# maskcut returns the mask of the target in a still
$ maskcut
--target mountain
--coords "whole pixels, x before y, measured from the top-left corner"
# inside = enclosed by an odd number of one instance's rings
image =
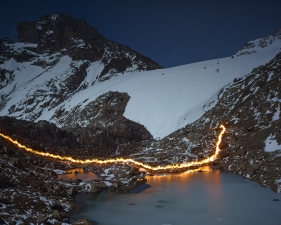
[[[96,29],[87,24],[84,20],[79,20],[65,14],[45,15],[38,22],[22,22],[18,24],[18,38],[19,42],[15,43],[10,41],[6,38],[1,39],[0,58],[0,72],[1,76],[0,83],[0,105],[1,115],[8,115],[29,120],[35,120],[42,115],[43,112],[50,110],[69,99],[74,94],[93,85],[107,80],[115,76],[119,76],[125,73],[130,74],[133,72],[163,68],[158,64],[128,47],[106,39],[98,33]]]
[[[17,25],[19,33],[19,43],[13,43],[7,39],[2,39],[1,43],[0,66],[1,75],[0,90],[1,99],[0,106],[0,115],[32,121],[46,120],[53,123],[57,126],[75,132],[84,130],[82,136],[90,138],[89,134],[107,133],[106,139],[103,135],[98,143],[112,143],[106,146],[113,146],[108,154],[112,154],[119,145],[131,140],[139,142],[153,138],[162,138],[196,121],[206,112],[214,107],[230,83],[234,80],[240,80],[260,65],[264,65],[274,58],[281,48],[281,29],[274,34],[267,37],[250,41],[235,54],[229,57],[201,62],[165,69],[146,57],[139,54],[127,47],[106,39],[84,21],[73,18],[65,14],[45,15],[38,22],[23,22]],[[123,60],[129,60],[131,64],[121,68]],[[120,123],[123,131],[119,134],[112,132],[120,129]],[[94,142],[88,143],[88,145],[96,146],[101,145]],[[101,148],[106,147],[102,144]]]
[[[266,63],[274,57],[280,49],[280,29],[276,34],[249,42],[242,49],[232,56],[224,58],[195,63],[172,68],[164,69],[150,60],[146,65],[146,69],[157,69],[149,71],[136,72],[144,69],[148,58],[142,56],[126,47],[105,39],[93,28],[86,24],[84,20],[78,20],[64,14],[41,17],[40,22],[23,22],[18,25],[19,35],[19,40],[26,42],[12,43],[1,40],[5,50],[1,52],[0,65],[1,74],[0,93],[1,97],[0,108],[0,115],[6,115],[31,121],[48,120],[60,127],[68,127],[66,118],[79,108],[81,110],[101,95],[109,91],[115,91],[128,93],[130,100],[125,108],[124,116],[129,119],[145,126],[154,138],[162,138],[180,128],[194,121],[202,116],[204,112],[213,107],[218,95],[225,86],[236,78],[240,78],[250,73],[253,68]],[[122,59],[131,60],[133,66],[120,69]],[[79,123],[83,127],[87,126],[87,118],[79,118]],[[118,68],[113,66],[118,64]]]
[[[232,56],[165,69],[154,62],[127,47],[106,39],[84,21],[75,19],[65,14],[43,16],[39,22],[23,22],[18,25],[19,42],[15,43],[5,38],[0,41],[0,132],[6,134],[27,146],[42,151],[80,159],[126,157],[152,165],[177,164],[205,159],[214,153],[220,124],[224,124],[227,132],[223,135],[218,158],[211,164],[241,175],[277,192],[281,193],[281,94],[281,28],[276,34],[250,41]],[[75,166],[62,161],[39,156],[23,151],[0,137],[0,207],[5,211],[0,213],[0,223],[21,223],[67,222],[73,206],[73,195],[79,191],[97,192],[98,187],[116,191],[126,191],[145,181],[145,173],[150,171],[140,171],[132,165],[113,164],[101,166],[89,164],[82,166],[87,171],[93,171],[105,181],[92,180],[87,183],[76,180],[62,181],[54,179],[55,175],[70,166]]]
[[[93,101],[99,96],[109,91],[113,91],[126,92],[131,97],[124,113],[126,118],[144,125],[153,136],[155,138],[162,138],[176,130],[194,121],[202,116],[204,112],[214,106],[218,96],[225,86],[236,78],[240,78],[251,72],[253,68],[266,63],[277,54],[276,45],[271,48],[248,55],[240,55],[236,54],[230,57],[195,63],[167,69],[161,69],[130,74],[125,74],[121,77],[115,77],[108,81],[94,85],[80,92],[75,93],[71,98],[49,111],[45,111],[39,119],[49,120],[63,128],[65,119],[72,111],[78,107],[82,110],[89,102]],[[85,127],[87,123],[86,119],[84,122],[80,121]]]

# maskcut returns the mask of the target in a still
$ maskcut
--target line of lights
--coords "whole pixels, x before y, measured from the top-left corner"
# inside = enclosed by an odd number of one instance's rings
[[[0,134],[2,137],[15,145],[20,148],[28,152],[46,157],[50,157],[56,159],[64,161],[68,161],[74,163],[86,164],[93,163],[99,164],[104,165],[102,164],[117,163],[130,163],[143,168],[146,169],[153,171],[165,170],[174,169],[183,169],[191,167],[198,166],[209,163],[215,160],[217,157],[220,150],[219,146],[221,142],[222,138],[222,135],[225,133],[226,129],[223,125],[220,125],[220,128],[223,130],[219,133],[217,142],[216,143],[216,150],[214,154],[207,158],[200,161],[194,161],[186,163],[177,164],[173,164],[164,166],[151,166],[147,164],[128,158],[120,158],[108,159],[102,160],[94,158],[95,159],[85,159],[83,160],[79,159],[75,159],[71,157],[66,156],[62,156],[46,152],[41,152],[28,147],[22,144],[21,144],[16,140],[14,140],[8,136],[1,133]]]

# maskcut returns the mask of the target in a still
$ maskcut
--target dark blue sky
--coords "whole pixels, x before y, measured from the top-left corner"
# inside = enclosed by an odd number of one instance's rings
[[[281,26],[281,1],[277,0],[191,0],[70,0],[1,0],[0,7],[0,37],[7,36],[15,41],[17,37],[16,24],[21,21],[38,21],[42,15],[63,12],[80,19],[86,19],[87,23],[97,28],[100,34],[107,38],[128,46],[137,51],[149,57],[165,67],[170,67],[200,61],[229,56],[235,53],[248,41],[275,33]]]

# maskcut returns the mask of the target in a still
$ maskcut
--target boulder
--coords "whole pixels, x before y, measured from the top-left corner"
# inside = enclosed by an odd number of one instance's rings
[[[15,187],[15,185],[7,180],[6,178],[2,177],[0,177],[0,189],[8,188],[13,187]]]
[[[95,184],[97,188],[103,189],[107,189],[109,187],[105,184],[106,183],[102,181],[100,182]]]
[[[251,126],[247,128],[247,131],[250,132],[254,130],[254,126]]]
[[[259,169],[259,166],[256,164],[254,164],[248,167],[248,174],[251,176],[255,175],[257,170]]]
[[[68,191],[68,194],[71,196],[76,195],[78,193],[77,190],[76,186],[72,186]]]
[[[115,177],[118,178],[125,178],[127,174],[127,172],[125,171],[119,170],[121,171],[116,171],[114,174]]]
[[[46,215],[40,215],[36,217],[38,225],[39,224],[43,224],[41,223],[45,224],[47,222],[48,218]]]
[[[58,175],[52,170],[48,172],[48,175],[51,177],[56,177]]]
[[[111,185],[115,188],[118,188],[119,184],[118,186],[118,183],[114,183]]]
[[[99,190],[97,186],[93,183],[90,183],[89,186],[89,191],[92,192],[98,192]]]
[[[129,175],[134,176],[135,175],[139,175],[140,173],[140,172],[137,168],[133,167],[129,170]]]
[[[219,154],[219,158],[225,158],[229,156],[229,151],[227,150],[222,150],[224,151],[220,151]]]
[[[59,220],[61,220],[61,216],[59,211],[58,210],[54,210],[52,214],[53,218]]]
[[[68,219],[68,214],[65,212],[60,212],[60,215],[63,221],[68,221],[69,217]]]
[[[58,203],[55,203],[50,207],[54,210],[62,211],[63,209],[62,205]]]
[[[219,144],[219,147],[221,150],[227,148],[228,146],[228,144],[224,142],[221,142],[220,146]]]
[[[10,216],[6,221],[7,221],[9,225],[14,225],[15,223]]]
[[[9,199],[0,197],[0,203],[5,204],[5,205],[10,204],[10,203]]]
[[[20,169],[24,169],[25,168],[21,160],[17,158],[11,158],[9,161],[9,162],[11,165]]]
[[[53,189],[51,187],[47,186],[46,189],[43,189],[50,193],[53,193]]]
[[[108,190],[111,191],[116,191],[114,190],[118,189],[119,186],[118,183],[114,183],[108,187]]]

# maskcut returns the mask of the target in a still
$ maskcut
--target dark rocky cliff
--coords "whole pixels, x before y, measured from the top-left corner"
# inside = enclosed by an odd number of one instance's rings
[[[127,93],[113,92],[110,91],[100,96],[94,101],[88,103],[84,101],[85,106],[81,106],[82,104],[77,105],[72,111],[68,112],[61,111],[60,109],[55,113],[54,117],[60,118],[57,124],[61,124],[63,128],[77,135],[81,140],[81,142],[85,148],[89,149],[93,156],[97,156],[104,157],[112,155],[126,156],[139,150],[140,150],[141,142],[147,140],[152,139],[152,136],[144,126],[128,119],[123,116],[126,107],[130,97]]]
[[[59,14],[42,16],[39,22],[22,22],[17,25],[18,33],[18,38],[19,42],[25,42],[37,44],[36,53],[42,53],[48,51],[49,54],[62,51],[72,57],[73,60],[88,60],[92,62],[99,60],[103,58],[103,62],[108,65],[103,73],[104,75],[111,69],[115,68],[119,72],[123,72],[134,64],[138,65],[138,70],[149,70],[161,68],[163,67],[161,66],[150,59],[134,51],[128,47],[106,39],[93,27],[87,24],[85,20],[74,18],[66,14],[61,13]],[[128,53],[132,55],[128,57]],[[135,56],[133,60],[133,55]]]

